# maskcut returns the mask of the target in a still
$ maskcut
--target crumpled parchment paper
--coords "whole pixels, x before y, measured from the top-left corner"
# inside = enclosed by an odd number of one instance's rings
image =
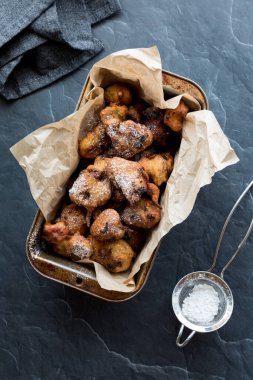
[[[157,47],[138,49],[130,49],[117,52],[106,57],[95,64],[89,74],[94,87],[87,96],[87,102],[73,114],[57,122],[41,127],[20,141],[11,148],[12,153],[26,173],[32,195],[47,221],[52,220],[59,202],[65,193],[68,179],[75,170],[79,162],[78,149],[78,140],[97,124],[99,112],[104,104],[104,87],[116,81],[121,81],[131,84],[142,98],[150,104],[163,109],[168,108],[174,108],[178,105],[181,98],[195,111],[188,114],[184,123],[181,145],[175,159],[174,168],[161,199],[162,215],[160,223],[154,228],[143,249],[136,259],[131,270],[120,274],[111,274],[100,264],[94,263],[97,279],[101,287],[106,289],[127,292],[133,291],[135,287],[134,276],[139,270],[142,264],[148,261],[163,236],[169,232],[172,227],[184,221],[188,216],[193,208],[196,197],[201,187],[210,183],[213,175],[218,171],[239,161],[212,112],[205,110],[200,110],[200,105],[196,100],[187,94],[180,95],[165,101],[163,92],[161,59]]]

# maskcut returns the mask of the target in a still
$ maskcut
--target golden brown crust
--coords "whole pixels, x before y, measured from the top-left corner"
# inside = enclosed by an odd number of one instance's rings
[[[144,243],[146,239],[146,235],[145,231],[141,230],[135,230],[131,228],[128,226],[124,226],[125,231],[124,240],[131,246],[135,253],[136,252],[140,252],[143,247]]]
[[[86,232],[87,228],[86,223],[86,213],[85,209],[81,208],[74,204],[67,205],[69,206],[64,207],[61,213],[59,220],[65,222],[66,225],[68,229],[70,235],[74,235],[74,234],[78,233],[82,235]]]
[[[71,201],[79,206],[85,207],[89,212],[93,211],[97,207],[104,205],[111,197],[111,187],[108,179],[103,177],[102,176],[102,172],[98,170],[91,164],[89,167],[81,172],[69,191],[69,194]]]
[[[118,212],[113,209],[106,209],[100,213],[93,223],[90,228],[90,232],[92,236],[99,240],[110,240],[114,239],[115,240],[121,239],[124,235],[125,231],[121,222]]]
[[[105,131],[105,130],[104,126],[100,123],[82,139],[79,144],[79,152],[82,157],[87,158],[94,158],[100,154],[101,154],[104,149],[109,145],[110,141]]]
[[[76,235],[66,237],[65,239],[57,243],[54,243],[53,246],[55,252],[65,257],[70,257],[74,261],[84,261],[88,259],[92,252],[92,246],[90,241],[84,237],[78,234],[74,234]]]
[[[104,94],[106,102],[109,104],[114,103],[112,104],[125,105],[130,105],[132,102],[132,92],[129,86],[123,83],[115,83],[115,84],[108,86],[105,90],[105,94]]]
[[[121,189],[114,188],[113,187],[112,192],[111,200],[116,203],[123,203],[126,199]]]
[[[169,154],[171,153],[158,154],[148,153],[143,155],[139,161],[140,165],[141,164],[151,180],[152,181],[158,186],[167,181],[169,177],[169,175],[173,169],[173,157]]]
[[[113,273],[119,273],[128,270],[132,262],[132,260],[135,255],[134,251],[128,243],[122,239],[114,241],[109,242],[105,242],[99,241],[93,237],[91,237],[93,252],[90,259],[99,263],[105,267],[109,271]]]
[[[75,235],[69,239],[66,245],[66,249],[72,260],[80,262],[84,261],[88,259],[92,253],[92,245],[90,240],[79,235]]]
[[[155,145],[163,146],[163,147],[167,146],[169,139],[169,129],[164,126],[163,121],[164,111],[160,109],[157,107],[149,107],[142,113],[141,122],[152,132],[153,136],[153,140]]]
[[[110,105],[112,106],[105,107],[100,113],[100,120],[103,125],[105,129],[111,124],[116,125],[120,122],[124,121],[125,120],[128,112],[128,108],[126,106]]]
[[[158,204],[160,193],[160,189],[153,183],[148,183],[147,186],[147,193],[151,198],[151,199],[154,203]]]
[[[139,228],[150,229],[154,227],[160,220],[161,214],[160,206],[149,200],[142,199],[134,205],[128,205],[124,210],[121,217],[122,221],[129,226],[135,228]]]
[[[113,157],[115,158],[108,159],[106,173],[108,177],[112,183],[114,187],[120,189],[130,204],[134,204],[134,203],[139,201],[143,195],[147,193],[147,185],[148,177],[143,168],[139,163],[126,160],[118,157]]]
[[[171,173],[173,169],[174,165],[174,159],[172,155],[168,152],[164,152],[166,153],[161,153],[161,156],[166,160],[167,168],[168,172]]]
[[[43,227],[43,238],[49,242],[52,243],[57,243],[63,241],[69,234],[69,230],[65,222],[61,221],[59,221],[59,222],[51,224],[46,222]]]
[[[70,257],[71,255],[68,248],[69,248],[68,242],[71,237],[70,236],[65,239],[57,243],[54,243],[53,246],[54,252],[55,252],[60,255],[66,257]]]
[[[70,204],[63,209],[61,214],[57,222],[53,224],[49,223],[45,223],[43,227],[43,236],[45,240],[52,244],[55,252],[59,254],[68,257],[72,255],[69,251],[69,245],[72,240],[72,235],[80,236],[80,234],[84,234],[87,229],[86,223],[85,210],[84,210],[73,204]]]
[[[94,162],[93,166],[98,170],[103,173],[104,172],[105,172],[107,165],[107,157],[106,157],[102,155],[103,156],[97,156]]]
[[[164,116],[164,124],[171,128],[172,130],[176,132],[180,132],[182,128],[184,119],[189,111],[189,107],[181,100],[178,106],[174,109],[167,109]]]
[[[142,113],[145,109],[148,106],[146,102],[145,102],[140,98],[136,100],[134,104],[129,106],[128,110],[128,114],[127,117],[134,121],[138,123],[141,121]]]
[[[113,148],[114,148],[120,157],[128,159],[132,157],[136,154],[141,152],[151,145],[153,141],[153,136],[150,130],[143,125],[130,120],[117,124],[113,124],[109,125],[106,131],[111,140]]]

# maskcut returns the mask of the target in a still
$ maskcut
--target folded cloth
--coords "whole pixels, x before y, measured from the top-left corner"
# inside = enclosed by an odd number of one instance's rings
[[[120,9],[118,0],[42,0],[38,1],[24,0],[1,0],[0,5],[0,95],[9,100],[18,98],[34,91],[56,80],[79,67],[103,49],[103,44],[92,35],[91,25],[108,17]]]

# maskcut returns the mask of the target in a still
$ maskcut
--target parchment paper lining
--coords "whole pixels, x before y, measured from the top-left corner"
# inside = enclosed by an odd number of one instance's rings
[[[212,112],[200,110],[200,104],[188,94],[180,95],[166,101],[164,99],[162,81],[162,68],[159,52],[156,47],[138,49],[128,49],[111,54],[95,64],[90,73],[90,78],[95,88],[87,95],[87,103],[74,113],[66,118],[38,129],[24,138],[11,148],[12,153],[26,173],[32,195],[47,221],[52,220],[59,202],[65,193],[67,181],[76,168],[79,162],[78,149],[78,140],[96,125],[99,113],[104,104],[104,87],[113,82],[122,81],[131,84],[142,98],[150,104],[163,109],[176,107],[182,97],[194,112],[188,113],[184,124],[180,149],[176,156],[174,168],[161,199],[162,215],[160,223],[153,231],[141,252],[137,257],[131,270],[122,274],[111,274],[100,264],[94,263],[97,280],[102,288],[124,292],[133,291],[135,287],[134,276],[144,262],[148,261],[161,238],[170,231],[172,227],[184,221],[188,216],[193,208],[196,197],[201,187],[210,183],[214,173],[238,161],[237,157]]]

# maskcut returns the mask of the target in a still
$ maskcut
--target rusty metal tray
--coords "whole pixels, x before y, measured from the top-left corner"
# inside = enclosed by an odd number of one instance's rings
[[[26,250],[28,259],[33,268],[41,275],[89,294],[102,299],[115,302],[124,301],[129,299],[136,295],[142,289],[146,282],[159,248],[159,245],[152,255],[149,261],[142,265],[141,270],[135,275],[136,289],[128,293],[106,290],[101,288],[96,280],[95,273],[92,267],[87,264],[80,264],[76,263],[47,251],[41,238],[41,234],[44,218],[39,209],[36,214],[27,238]],[[200,104],[202,109],[208,109],[208,100],[203,90],[195,83],[188,79],[167,71],[163,70],[163,84],[166,97],[174,96],[183,93],[187,93],[194,97]],[[79,109],[86,101],[85,96],[92,88],[92,84],[88,76],[79,99],[76,109]]]

